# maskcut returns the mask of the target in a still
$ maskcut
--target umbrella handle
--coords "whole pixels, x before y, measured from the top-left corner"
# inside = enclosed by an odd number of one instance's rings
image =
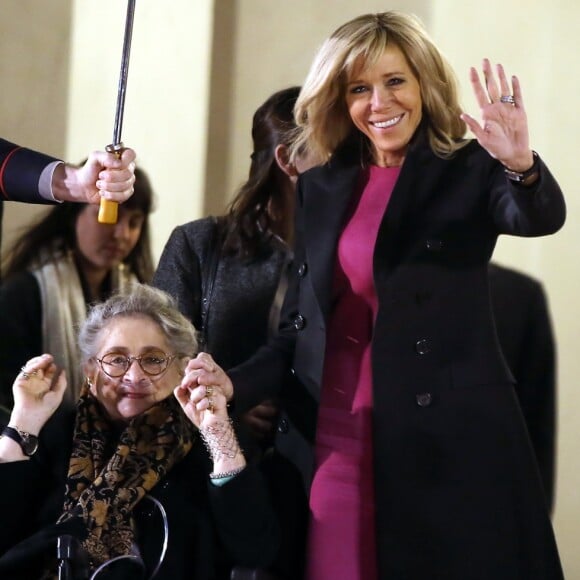
[[[98,222],[106,224],[116,224],[118,217],[118,202],[102,198],[101,197],[98,215]],[[107,145],[106,151],[114,154],[118,158],[120,158],[124,149],[123,143]]]

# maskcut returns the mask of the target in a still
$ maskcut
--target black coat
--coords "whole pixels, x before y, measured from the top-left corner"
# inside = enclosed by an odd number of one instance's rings
[[[514,381],[498,345],[490,307],[487,267],[499,233],[536,237],[556,232],[566,219],[562,192],[544,164],[540,162],[540,180],[528,189],[509,183],[500,165],[473,141],[447,161],[434,155],[420,134],[409,150],[378,232],[374,253],[374,279],[379,305],[372,343],[374,468],[378,570],[380,579],[511,580],[543,580],[563,577],[535,460],[513,387]],[[245,364],[230,371],[238,405],[252,405],[291,368],[298,382],[289,392],[289,419],[282,429],[280,448],[310,468],[305,458],[315,430],[326,340],[326,325],[332,306],[332,282],[337,242],[360,171],[360,152],[346,149],[337,153],[327,165],[307,171],[298,182],[295,257],[278,337]]]
[[[208,477],[211,467],[201,441],[197,439],[190,453],[179,463],[153,489],[150,495],[160,501],[166,511],[169,524],[169,538],[167,555],[155,580],[228,580],[231,564],[267,567],[277,558],[281,540],[278,519],[273,510],[269,491],[261,473],[251,466],[220,488],[211,484]],[[61,512],[71,447],[74,418],[74,412],[62,406],[41,431],[39,450],[30,461],[20,461],[0,464],[0,511],[3,519],[0,528],[0,577],[12,580],[34,580],[40,578],[44,557],[56,557],[56,534],[53,526]],[[142,501],[136,509],[141,551],[150,563],[159,555],[162,538],[160,519],[152,516],[151,503]],[[82,529],[73,527],[73,535],[82,536]]]
[[[550,511],[554,506],[556,415],[556,348],[547,299],[541,283],[533,278],[517,271],[492,263],[489,268],[490,286],[493,310],[500,344],[508,365],[516,380],[516,393],[521,407],[538,463],[543,486]]]

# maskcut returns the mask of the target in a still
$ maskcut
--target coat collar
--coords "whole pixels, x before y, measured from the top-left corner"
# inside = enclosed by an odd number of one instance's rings
[[[325,165],[310,170],[301,177],[298,186],[298,202],[302,207],[306,259],[311,267],[313,286],[324,316],[327,316],[331,303],[333,272],[338,241],[348,215],[353,194],[359,186],[359,180],[366,161],[365,147],[358,136],[346,141]],[[422,123],[418,129],[411,143],[378,233],[375,255],[380,255],[382,272],[387,272],[395,266],[401,255],[400,250],[403,242],[409,234],[406,227],[409,215],[421,210],[428,202],[430,196],[441,193],[437,185],[447,165],[447,161],[434,154],[429,144],[426,124]]]

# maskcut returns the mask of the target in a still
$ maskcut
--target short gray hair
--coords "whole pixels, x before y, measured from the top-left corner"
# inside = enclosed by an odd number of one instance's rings
[[[196,331],[193,325],[178,309],[175,301],[169,294],[145,284],[133,284],[126,290],[114,295],[104,302],[94,305],[91,309],[79,332],[78,341],[82,364],[87,362],[96,355],[100,334],[112,320],[121,317],[145,316],[157,324],[161,330],[174,354],[193,357],[197,354],[198,346],[196,336]]]

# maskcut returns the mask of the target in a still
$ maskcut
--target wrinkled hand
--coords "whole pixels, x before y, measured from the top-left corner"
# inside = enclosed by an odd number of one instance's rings
[[[100,202],[101,197],[121,203],[127,200],[133,192],[136,153],[131,149],[124,149],[120,159],[115,154],[102,151],[96,151],[90,154],[82,168],[67,164],[59,166],[53,176],[52,188],[55,198],[62,201],[74,201],[97,204]]]
[[[37,435],[61,403],[67,384],[64,371],[58,370],[52,356],[48,354],[30,359],[23,367],[24,371],[19,373],[13,385],[14,406],[11,414],[10,425],[17,425],[19,429]]]
[[[276,426],[276,421],[279,411],[278,407],[273,400],[268,400],[254,407],[245,413],[240,418],[240,422],[245,425],[254,438],[258,441],[263,442],[273,438]]]
[[[199,428],[227,419],[228,415],[226,393],[233,393],[233,388],[231,382],[223,370],[214,362],[212,357],[206,353],[200,353],[197,357],[189,361],[186,367],[184,376],[179,386],[174,390],[174,394],[189,419]]]
[[[460,116],[473,133],[480,144],[493,157],[497,159],[504,165],[515,171],[525,171],[533,165],[533,155],[530,148],[527,118],[524,106],[520,84],[516,76],[512,76],[512,88],[510,88],[505,72],[501,64],[496,65],[497,75],[497,81],[489,59],[483,59],[484,88],[476,69],[472,67],[470,71],[470,80],[480,109],[482,126],[473,117],[465,113]],[[500,97],[513,95],[515,104],[501,102]]]

